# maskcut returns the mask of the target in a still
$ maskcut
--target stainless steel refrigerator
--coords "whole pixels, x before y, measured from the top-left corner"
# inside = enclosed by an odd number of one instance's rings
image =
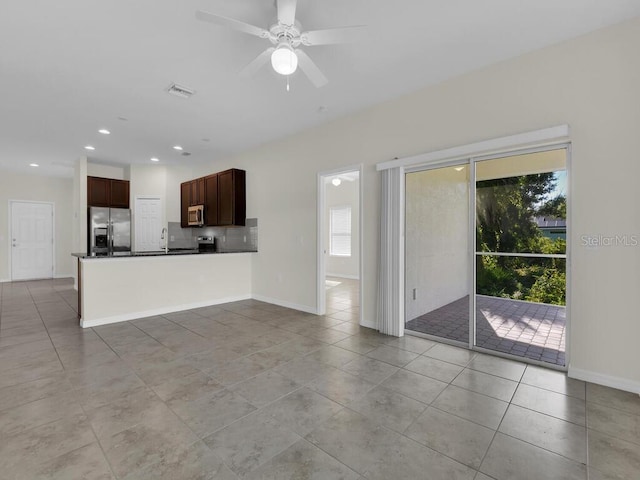
[[[88,212],[88,254],[93,255],[105,255],[122,253],[131,251],[131,213],[129,209],[115,208],[89,207]]]

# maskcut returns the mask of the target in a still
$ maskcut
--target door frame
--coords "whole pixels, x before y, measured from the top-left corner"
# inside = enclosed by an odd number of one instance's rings
[[[159,195],[136,195],[134,199],[134,208],[132,209],[133,235],[132,249],[137,251],[138,233],[137,210],[137,200],[158,200],[160,203],[160,220],[161,228],[165,228],[161,226],[166,222],[163,223],[163,198]]]
[[[363,260],[364,256],[363,237],[363,164],[357,164],[325,171],[318,172],[317,177],[317,274],[316,314],[320,315],[325,315],[326,311],[326,290],[325,286],[326,272],[324,245],[324,239],[327,233],[324,223],[324,214],[326,209],[325,178],[355,171],[359,173],[358,182],[359,189],[358,196],[359,220],[358,224],[359,234],[359,256],[358,260],[359,290],[359,324],[362,325],[363,315],[363,284]]]
[[[56,220],[55,209],[55,202],[42,201],[24,200],[8,199],[8,232],[9,234],[7,239],[8,257],[8,272],[10,281],[13,281],[13,251],[12,247],[13,229],[12,221],[13,223],[12,205],[15,203],[23,203],[43,205],[50,205],[52,214],[52,242],[51,246],[52,250],[52,263],[51,278],[56,278],[57,267],[56,262],[56,235],[55,224]]]

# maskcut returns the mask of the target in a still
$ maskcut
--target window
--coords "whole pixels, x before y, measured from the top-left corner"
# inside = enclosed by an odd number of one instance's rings
[[[344,206],[342,207],[334,207],[330,208],[330,255],[335,256],[351,256],[351,206]]]

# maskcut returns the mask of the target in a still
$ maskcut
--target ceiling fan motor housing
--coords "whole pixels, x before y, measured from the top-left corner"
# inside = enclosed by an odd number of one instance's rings
[[[290,47],[294,48],[298,47],[302,42],[301,37],[302,28],[300,23],[297,20],[293,26],[283,24],[279,22],[271,26],[270,31],[270,41],[275,45],[280,45],[285,41]]]

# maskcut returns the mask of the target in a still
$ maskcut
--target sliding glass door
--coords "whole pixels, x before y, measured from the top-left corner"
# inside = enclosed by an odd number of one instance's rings
[[[566,364],[567,198],[567,148],[557,148],[516,155],[471,160],[467,163],[412,171],[405,175],[405,329],[408,334],[427,335],[472,348],[559,366]]]
[[[566,197],[566,150],[560,149],[475,162],[475,326],[471,343],[478,347],[561,366],[565,366],[566,324],[566,240],[567,236]]]
[[[471,270],[470,266],[469,217],[469,166],[463,164],[407,173],[405,185],[405,240],[406,263],[405,268],[405,308],[406,316],[405,329],[415,333],[430,335],[469,346],[469,295]]]

